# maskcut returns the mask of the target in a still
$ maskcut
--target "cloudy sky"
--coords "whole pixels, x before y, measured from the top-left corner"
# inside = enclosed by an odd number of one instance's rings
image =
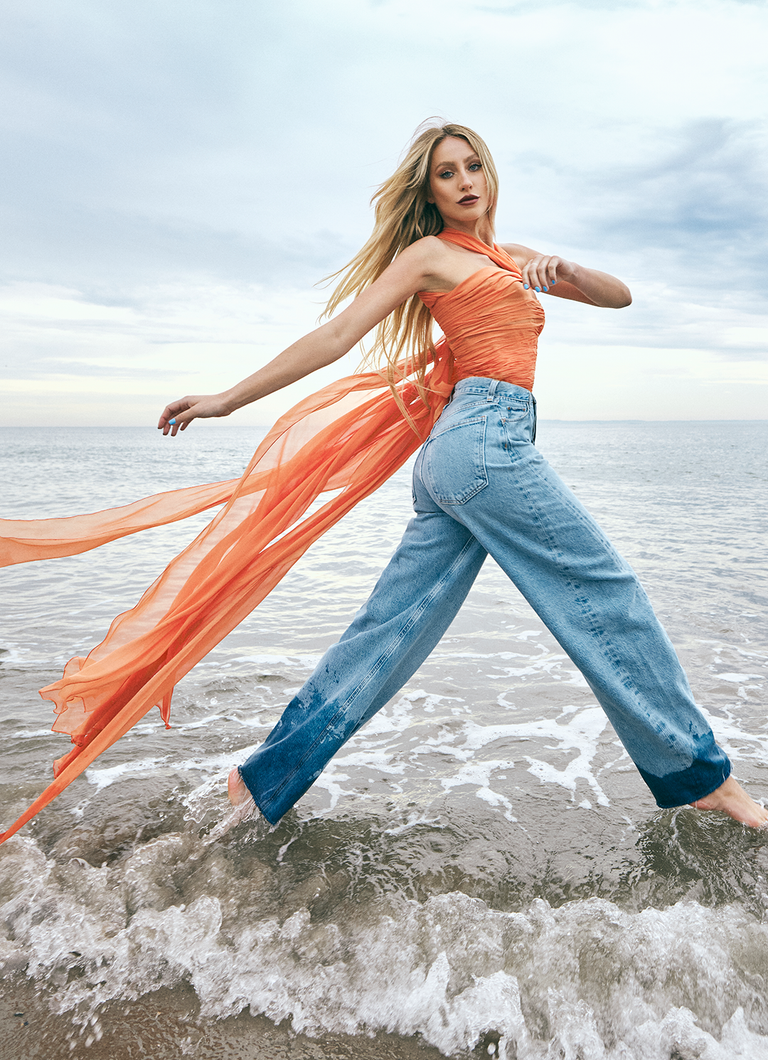
[[[220,390],[253,370],[314,324],[323,298],[314,282],[344,264],[370,232],[369,195],[395,164],[416,125],[433,114],[476,127],[492,147],[502,179],[497,235],[619,274],[633,288],[634,306],[617,312],[548,300],[536,388],[543,417],[570,419],[768,418],[768,326],[766,208],[768,4],[763,0],[289,0],[0,0],[1,220],[0,250],[0,421],[9,424],[151,424],[172,397]],[[355,355],[283,394],[240,412],[226,423],[268,423],[292,401],[357,364]]]

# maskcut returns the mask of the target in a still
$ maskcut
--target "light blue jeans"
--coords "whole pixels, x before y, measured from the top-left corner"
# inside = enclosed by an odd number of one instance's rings
[[[413,478],[415,517],[369,598],[339,642],[330,648],[263,744],[239,770],[260,811],[273,825],[303,795],[336,751],[403,686],[436,645],[459,610],[488,552],[509,576],[584,675],[660,807],[678,806],[708,795],[728,778],[731,766],[695,703],[680,663],[634,572],[535,448],[535,403],[531,392],[511,384],[477,377],[461,381],[416,460]]]

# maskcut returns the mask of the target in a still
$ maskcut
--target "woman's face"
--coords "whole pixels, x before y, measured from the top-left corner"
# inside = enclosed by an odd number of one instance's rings
[[[485,173],[479,157],[466,140],[456,137],[447,137],[434,150],[430,168],[430,194],[427,200],[436,206],[447,226],[458,227],[473,227],[476,221],[485,216],[491,206]]]

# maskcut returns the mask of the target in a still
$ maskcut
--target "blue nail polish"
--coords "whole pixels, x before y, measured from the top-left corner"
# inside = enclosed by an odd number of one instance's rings
[[[537,286],[535,286],[534,289],[536,293],[540,293],[540,288]]]
[[[548,289],[545,285],[542,289],[545,293]]]
[[[527,284],[528,283],[524,284],[524,289],[527,290],[529,289],[529,285]]]

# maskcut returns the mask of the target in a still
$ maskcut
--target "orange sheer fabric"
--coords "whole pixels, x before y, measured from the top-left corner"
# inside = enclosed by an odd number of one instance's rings
[[[426,437],[452,389],[448,348],[429,376],[429,405],[424,405],[411,381],[398,388],[419,433],[408,426],[381,375],[369,374],[345,378],[295,406],[266,436],[239,482],[179,490],[95,515],[37,522],[0,521],[0,533],[11,534],[4,553],[5,563],[77,553],[147,526],[172,521],[226,499],[226,505],[196,539],[167,568],[131,610],[115,618],[103,642],[85,658],[72,658],[59,681],[41,690],[41,695],[55,703],[54,731],[70,733],[73,749],[54,764],[54,781],[1,837],[3,842],[44,807],[104,751],[158,703],[167,725],[174,685],[269,593],[311,544],[350,509],[393,474]],[[310,515],[304,514],[320,493],[342,490]]]
[[[415,426],[408,425],[382,376],[374,373],[346,377],[301,402],[279,420],[260,445],[241,479],[165,493],[103,512],[69,518],[32,521],[0,520],[0,561],[4,564],[75,554],[142,529],[179,519],[226,501],[205,530],[170,564],[134,607],[114,620],[103,642],[83,658],[72,658],[59,681],[41,690],[42,697],[52,700],[57,716],[53,731],[70,733],[73,749],[54,764],[54,781],[0,838],[3,842],[44,807],[104,751],[157,704],[167,725],[174,685],[257,606],[313,542],[348,511],[392,475],[427,436],[449,396],[457,377],[449,344],[443,339],[437,346],[435,363],[427,377],[427,402],[423,402],[414,383],[406,379],[397,388]],[[505,253],[448,230],[441,237],[484,251],[505,270],[514,265]],[[496,284],[481,286],[471,304],[472,314],[498,303]],[[328,490],[340,492],[307,515],[315,500]]]

